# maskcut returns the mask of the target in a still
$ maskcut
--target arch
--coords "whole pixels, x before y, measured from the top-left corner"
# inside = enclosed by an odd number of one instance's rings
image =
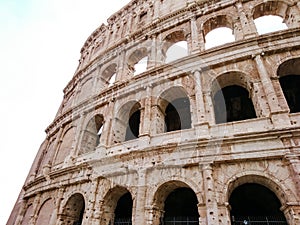
[[[162,46],[162,52],[164,59],[165,62],[168,63],[170,62],[186,56],[188,55],[188,46],[186,38],[185,32],[182,28],[181,30],[174,31],[170,33],[164,38]]]
[[[205,49],[219,45],[220,45],[234,41],[235,41],[235,38],[233,34],[234,29],[233,20],[230,16],[226,15],[219,15],[214,17],[213,17],[206,20],[202,25],[202,30],[205,41]],[[217,32],[217,35],[223,34],[222,35],[222,39],[218,40],[216,40],[210,36],[214,36]]]
[[[91,95],[91,91],[93,86],[93,77],[91,77],[85,80],[84,81],[81,85],[80,89],[79,89],[80,91],[78,92],[77,103],[79,103],[85,100]]]
[[[299,88],[300,84],[300,58],[294,58],[296,59],[291,59],[284,62],[278,67],[277,74],[285,98],[290,110],[290,113],[293,113],[300,112],[300,92]]]
[[[130,101],[122,106],[119,110],[114,120],[115,126],[114,124],[115,130],[114,128],[113,142],[115,143],[119,143],[123,141],[126,141],[138,138],[139,134],[140,120],[140,110],[141,106],[139,102],[135,101]]]
[[[55,206],[53,201],[54,200],[50,198],[46,200],[45,200],[42,205],[40,209],[39,210],[37,219],[35,224],[38,225],[51,224],[51,222],[54,218],[56,216],[54,212],[55,212]]]
[[[254,118],[256,118],[256,114],[254,106],[248,90],[250,90],[250,85],[248,77],[243,74],[238,72],[232,71],[233,72],[228,72],[219,76],[213,81],[211,89],[212,91],[213,104],[216,124],[221,123],[237,121]]]
[[[100,225],[117,224],[115,225],[121,224],[122,221],[129,222],[126,224],[131,224],[132,216],[132,210],[133,202],[131,193],[124,187],[118,186],[116,186],[108,191],[104,198],[101,207],[101,211],[102,213]]]
[[[174,131],[178,130],[187,129],[191,128],[191,120],[190,101],[188,96],[185,91],[182,87],[176,86],[178,87],[173,87],[166,90],[160,95],[158,102],[160,109],[160,114],[157,118],[160,120],[158,121],[164,128],[164,132]]]
[[[113,63],[111,64],[104,69],[101,75],[101,78],[104,80],[106,88],[108,86],[112,86],[114,84],[116,77],[117,68],[117,64],[115,63]]]
[[[128,63],[128,67],[129,75],[136,75],[145,71],[146,71],[147,67],[148,59],[148,51],[146,47],[142,47],[142,48],[137,49],[132,53],[129,55],[127,63]]]
[[[286,202],[285,195],[279,186],[272,181],[265,177],[258,175],[244,175],[230,181],[228,188],[227,196],[230,207],[230,211],[232,224],[241,224],[244,220],[246,224],[250,222],[255,222],[258,220],[267,222],[265,220],[273,221],[271,220],[286,222],[285,218],[283,214],[280,210],[281,206]]]
[[[72,148],[73,144],[75,138],[76,128],[72,126],[67,129],[66,130],[63,136],[62,141],[60,145],[56,154],[55,160],[55,164],[58,164],[64,162],[64,161],[71,151],[73,147]]]
[[[169,181],[159,186],[154,196],[153,203],[154,206],[160,210],[158,211],[164,211],[164,215],[160,215],[160,221],[164,221],[164,224],[168,224],[169,220],[173,222],[186,221],[191,221],[188,223],[183,223],[191,225],[194,224],[199,224],[199,216],[197,204],[199,202],[195,193],[190,186],[183,182],[176,180],[172,180],[174,181]]]
[[[31,217],[33,213],[33,205],[31,204],[30,203],[27,207],[24,217],[23,216],[21,225],[26,225],[30,224]]]
[[[286,17],[286,13],[288,8],[288,4],[282,1],[266,1],[262,3],[260,3],[253,8],[252,14],[257,31],[259,35],[286,29],[288,28],[287,24],[284,22]]]
[[[78,193],[75,193],[68,198],[67,202],[63,208],[63,211],[61,215],[60,216],[60,221],[62,221],[62,224],[79,225],[83,224],[82,223],[83,217],[85,210],[85,200],[82,194]]]
[[[79,154],[83,154],[91,152],[95,150],[95,149],[98,145],[100,141],[100,137],[101,135],[103,122],[104,120],[103,115],[98,114],[92,117],[89,121],[82,133],[81,146],[79,152]]]

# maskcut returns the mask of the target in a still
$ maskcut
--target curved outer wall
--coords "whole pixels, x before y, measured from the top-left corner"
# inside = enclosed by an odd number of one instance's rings
[[[300,57],[300,3],[296,0],[267,1],[263,0],[181,0],[133,0],[108,19],[108,25],[102,25],[91,34],[81,50],[80,62],[73,78],[64,89],[64,99],[52,124],[46,129],[47,137],[39,151],[10,218],[7,224],[72,224],[76,218],[74,212],[69,212],[69,205],[74,201],[84,202],[77,210],[84,208],[82,224],[110,224],[118,200],[125,192],[130,192],[133,200],[132,223],[136,225],[147,224],[159,225],[164,209],[163,199],[173,190],[179,187],[188,187],[194,191],[198,199],[199,224],[231,224],[229,198],[234,188],[246,183],[255,183],[263,185],[275,193],[281,204],[281,209],[289,225],[300,224],[300,126],[300,113],[291,113],[279,82],[280,68],[290,67],[296,71],[300,64],[287,63],[297,61]],[[254,106],[255,118],[225,123],[216,123],[213,97],[217,90],[228,85],[240,85],[248,91]],[[168,102],[184,97],[189,100],[190,128],[165,133],[164,118]],[[259,16],[271,14],[283,17],[288,29],[258,36],[253,20]],[[236,41],[205,50],[205,34],[222,25],[233,30]],[[189,55],[165,64],[167,47],[178,41],[186,41]],[[138,138],[126,140],[126,127],[129,119],[135,111],[139,112]],[[134,65],[144,56],[148,57],[147,70],[134,76]],[[114,73],[117,80],[109,85],[109,79]],[[98,141],[97,131],[102,125],[102,133]]]

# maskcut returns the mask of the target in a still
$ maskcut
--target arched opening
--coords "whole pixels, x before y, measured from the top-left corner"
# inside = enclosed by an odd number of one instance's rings
[[[165,111],[165,127],[166,125],[165,131],[167,132],[191,128],[190,106],[190,103],[188,98],[186,97],[182,97],[184,98],[179,98],[175,99],[168,104]]]
[[[176,31],[169,34],[165,37],[164,42],[162,46],[162,52],[164,56],[166,64],[172,61],[173,61],[186,56],[188,55],[188,45],[183,30],[178,30],[180,31]]]
[[[266,224],[273,225],[278,224],[287,225],[287,223],[284,214],[280,210],[281,204],[279,200],[275,194],[270,190],[264,186],[259,184],[253,183],[246,183],[241,185],[234,189],[230,196],[229,201],[231,208],[230,212],[232,225],[249,224]]]
[[[284,18],[286,17],[286,13],[288,8],[288,5],[282,1],[267,1],[265,2],[260,4],[254,7],[253,16],[254,22],[256,26],[258,34],[263,34],[277,31],[287,29],[287,24],[284,23]]]
[[[287,61],[280,65],[278,69],[277,74],[279,77],[279,81],[284,95],[290,110],[290,113],[293,113],[300,112],[300,88],[299,90],[300,84],[300,59],[293,59]]]
[[[219,27],[209,32],[205,37],[205,49],[207,49],[218,46],[235,41],[235,37],[233,34],[233,30],[229,28],[225,27]]]
[[[162,221],[163,221],[162,225],[175,225],[173,224],[180,225],[182,224],[187,225],[198,225],[199,223],[199,219],[198,206],[197,208],[198,201],[196,196],[193,190],[189,188],[185,187],[181,187],[173,190],[167,197],[164,204],[164,215]]]
[[[114,63],[112,64],[105,68],[105,69],[102,73],[102,79],[104,80],[106,88],[107,86],[109,87],[113,85],[115,83],[116,79],[116,75],[117,65]]]
[[[171,45],[167,50],[166,54],[166,58],[165,62],[168,63],[172,61],[174,61],[181,58],[188,56],[188,46],[187,41],[180,41]]]
[[[113,85],[115,83],[116,79],[116,73],[114,73],[109,80],[108,85],[109,87]]]
[[[118,112],[114,121],[113,140],[112,138],[113,143],[118,143],[135,139],[139,137],[139,133],[140,121],[141,114],[140,110],[141,106],[138,102],[134,101],[130,101],[122,106]]]
[[[260,35],[272,32],[288,29],[287,25],[283,22],[283,18],[279,16],[269,15],[267,16],[263,16],[256,19],[254,21],[258,34]]]
[[[129,75],[136,75],[146,71],[147,69],[148,57],[148,53],[146,48],[140,48],[142,49],[138,49],[133,52],[128,59],[128,71]]]
[[[163,92],[158,100],[158,105],[156,114],[157,116],[157,120],[156,124],[157,128],[157,133],[167,132],[191,128],[191,119],[190,102],[188,97],[185,91],[182,87],[172,87]]]
[[[134,65],[134,75],[137,75],[142,73],[146,71],[147,69],[147,67],[148,57],[145,57],[143,58]]]
[[[53,199],[49,199],[45,201],[41,207],[38,214],[38,217],[35,224],[38,225],[50,224],[50,223],[56,215],[55,214],[55,207]]]
[[[33,213],[33,205],[31,204],[27,207],[26,212],[22,220],[22,221],[21,225],[26,225],[30,224],[30,220]]]
[[[249,92],[244,88],[240,86],[236,85],[230,85],[221,89],[216,92],[213,98],[213,102],[215,115],[215,120],[217,124],[221,123],[237,121],[254,118],[256,118],[255,110],[251,99],[249,96]]]
[[[94,151],[97,146],[98,146],[100,142],[101,132],[102,134],[103,116],[101,115],[96,115],[91,119],[87,125],[85,131],[84,129],[81,143],[81,147],[79,153],[80,154],[82,154]]]
[[[114,221],[114,225],[131,225],[132,223],[132,212],[133,202],[131,194],[128,192],[121,196],[120,199],[118,201],[114,214],[115,214]]]
[[[84,213],[85,209],[85,203],[84,199],[82,195],[78,193],[76,193],[69,198],[65,206],[62,214],[60,219],[62,222],[62,224],[79,225],[83,224],[82,223]]]
[[[55,164],[58,164],[64,162],[64,161],[68,155],[69,155],[72,150],[73,143],[75,139],[76,129],[75,127],[71,127],[65,132],[63,136],[62,141],[56,154],[55,160]]]
[[[298,75],[287,75],[289,76],[280,77],[279,81],[290,110],[290,113],[293,113],[300,112],[300,76]]]
[[[139,137],[139,133],[140,119],[140,113],[139,104],[136,104],[131,110],[129,118],[128,123],[126,130],[125,141],[131,140],[135,139]]]
[[[221,15],[208,19],[203,25],[203,33],[205,40],[205,49],[206,49],[220,45],[231,42],[235,41],[235,37],[233,34],[233,23],[231,18],[225,15]]]

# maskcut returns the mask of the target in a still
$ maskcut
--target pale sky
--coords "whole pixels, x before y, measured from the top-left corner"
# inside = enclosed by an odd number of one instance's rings
[[[52,122],[62,100],[63,96],[63,89],[74,74],[80,55],[80,50],[88,36],[112,14],[126,4],[130,0],[112,0],[108,1],[98,0],[0,0],[0,57],[1,67],[0,98],[2,105],[0,112],[1,135],[0,148],[1,153],[0,162],[0,177],[1,181],[0,190],[0,224],[5,224],[26,178],[40,145],[45,137],[45,129]]]
[[[45,129],[53,120],[63,97],[63,89],[74,74],[80,55],[80,50],[88,36],[112,14],[126,4],[130,0],[112,0],[108,1],[98,0],[0,0],[0,58],[1,72],[0,93],[1,107],[0,114],[1,134],[0,149],[1,153],[0,162],[0,177],[1,181],[0,190],[0,224],[6,224],[7,220],[24,182],[40,145],[45,137]]]

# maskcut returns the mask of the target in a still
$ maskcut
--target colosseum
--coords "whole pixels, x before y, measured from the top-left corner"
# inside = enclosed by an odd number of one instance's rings
[[[64,89],[64,98],[55,118],[46,130],[47,137],[42,144],[7,224],[12,225],[170,225],[280,225],[300,225],[300,11],[300,1],[293,0],[132,0],[92,33],[82,47],[79,64],[72,79]],[[255,20],[267,16],[275,16],[281,18],[285,27],[268,33],[259,33]],[[234,40],[212,47],[207,46],[207,35],[222,26],[231,31]]]

